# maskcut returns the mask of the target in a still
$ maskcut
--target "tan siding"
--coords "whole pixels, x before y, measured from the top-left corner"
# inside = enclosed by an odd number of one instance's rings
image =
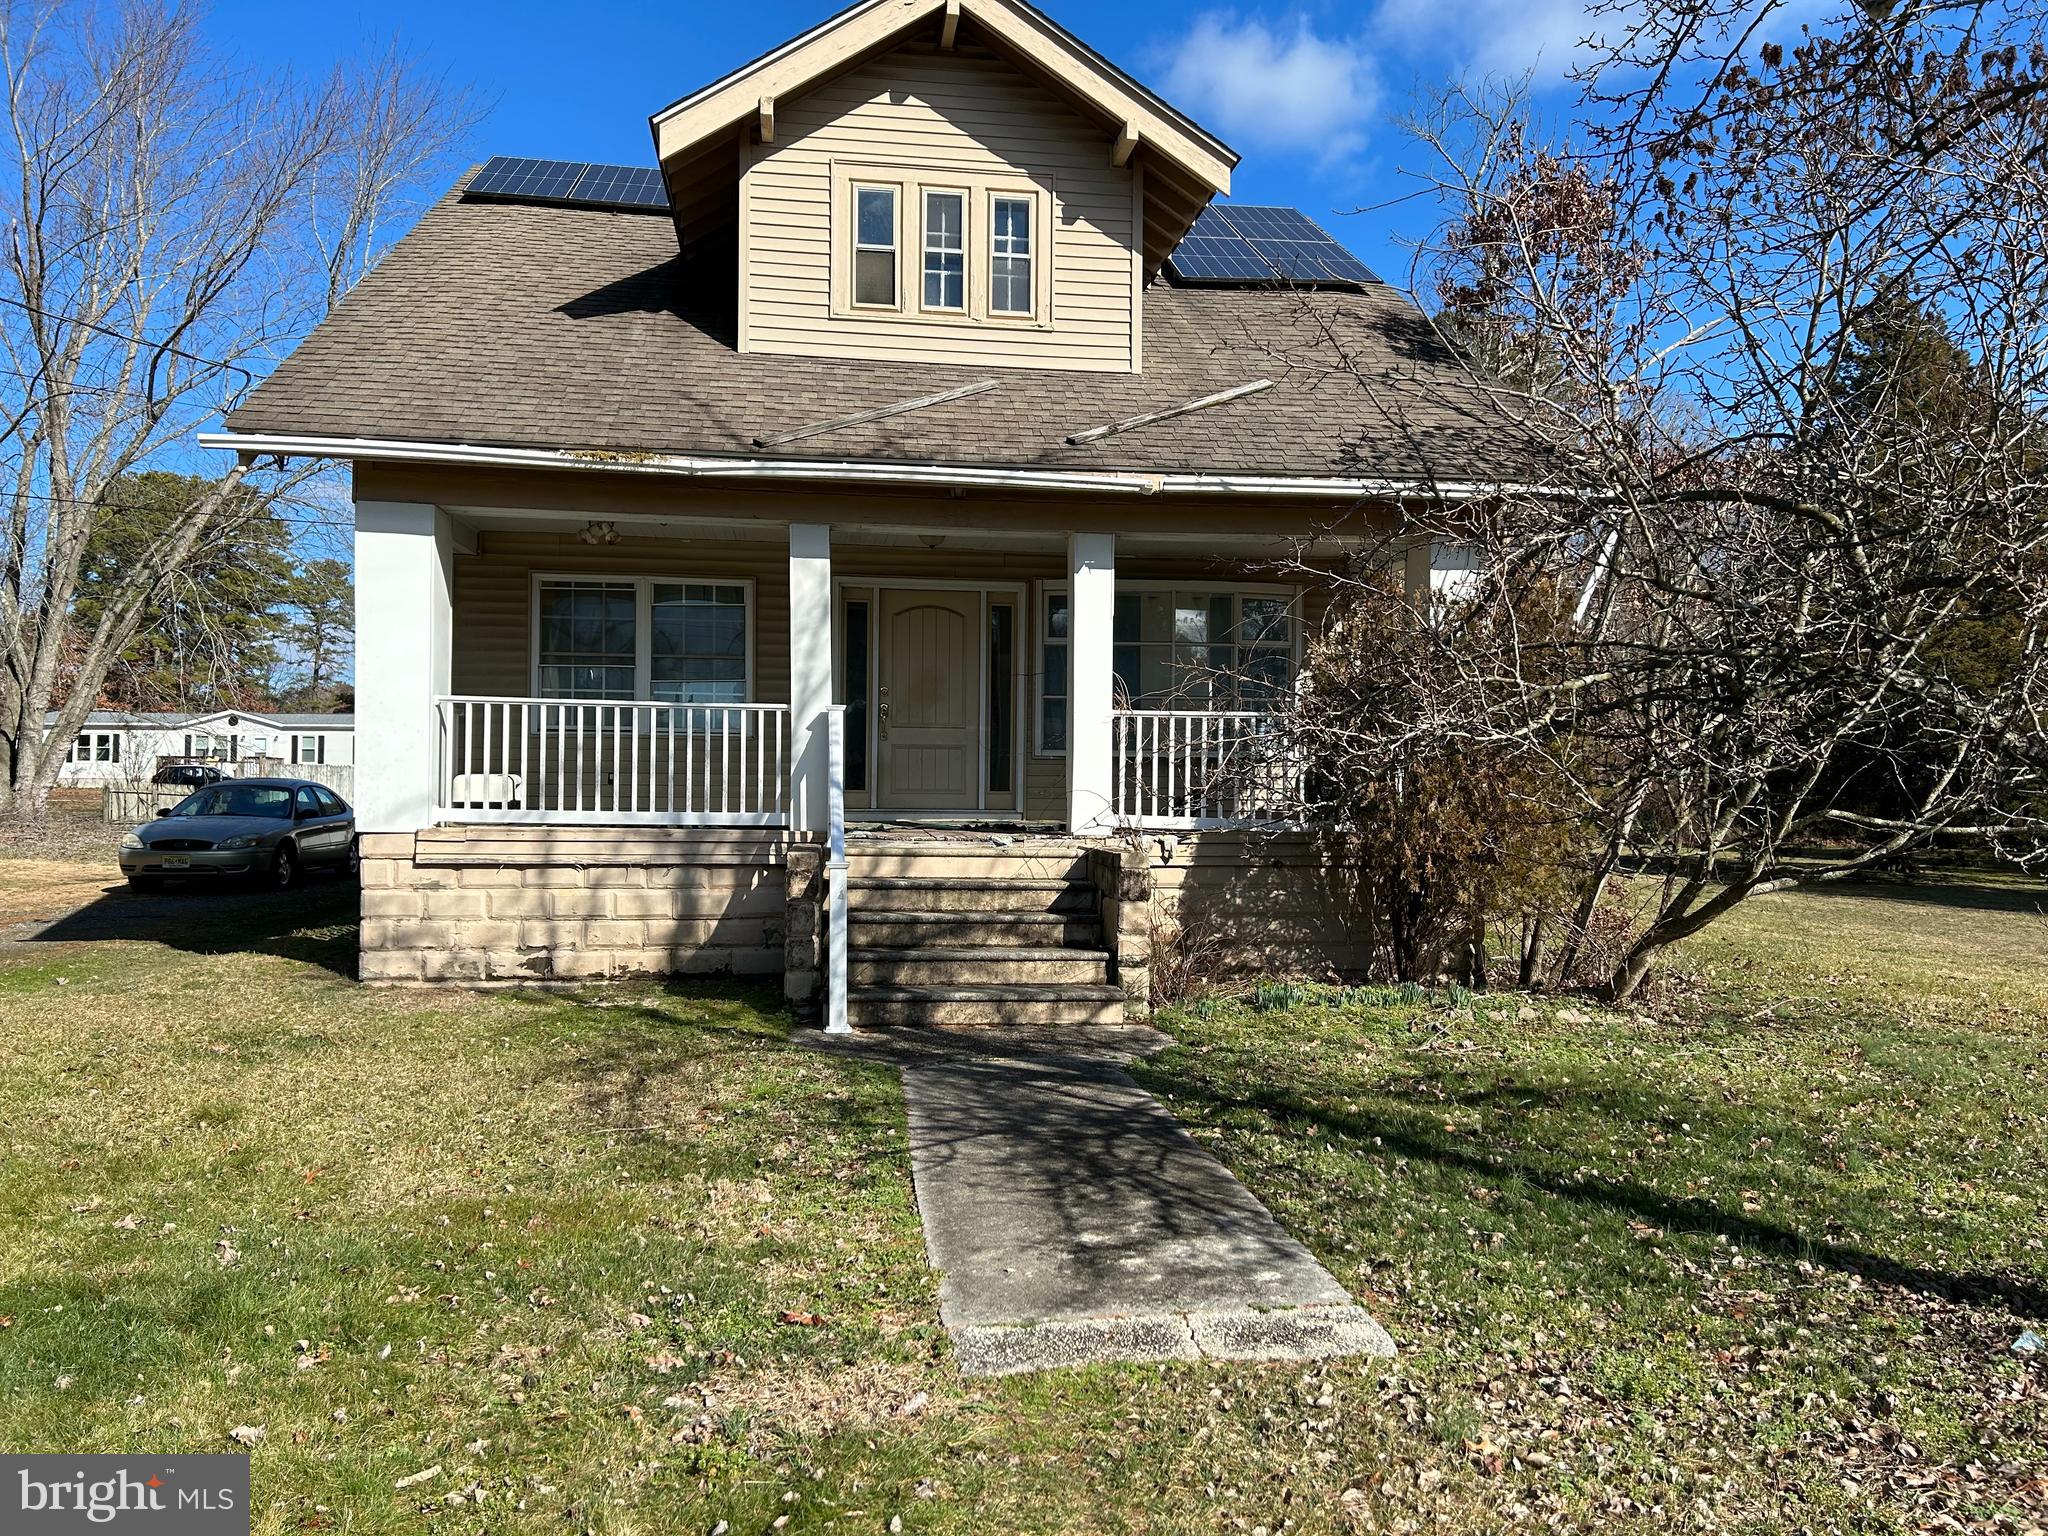
[[[786,702],[789,684],[788,619],[788,555],[786,543],[748,543],[708,540],[632,539],[608,548],[587,546],[571,535],[485,532],[479,556],[458,558],[455,569],[453,683],[456,693],[523,697],[532,691],[531,593],[534,573],[673,576],[692,579],[753,581],[753,702]]]
[[[778,103],[776,144],[758,147],[743,180],[743,348],[750,351],[956,363],[997,353],[1003,365],[1129,372],[1137,367],[1135,172],[1109,166],[1107,137],[1047,91],[989,56],[902,51],[887,54],[795,100]],[[874,167],[934,168],[962,175],[1035,178],[1053,189],[1051,323],[1043,328],[1002,321],[834,314],[834,162]],[[986,207],[979,198],[969,217],[968,287],[986,290]],[[918,209],[902,208],[907,310],[914,312]]]

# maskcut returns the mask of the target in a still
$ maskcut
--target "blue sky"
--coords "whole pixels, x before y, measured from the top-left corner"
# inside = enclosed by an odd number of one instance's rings
[[[1412,193],[1419,183],[1400,172],[1422,161],[1396,124],[1419,91],[1454,75],[1535,71],[1557,99],[1567,95],[1559,79],[1584,24],[1578,0],[1311,0],[1294,6],[1189,8],[1145,0],[1038,0],[1051,15],[1225,138],[1243,157],[1234,188],[1238,201],[1292,204],[1312,214],[1386,278],[1404,281],[1410,259],[1396,239],[1432,221],[1421,200],[1351,217],[1348,212]],[[473,151],[646,164],[652,159],[646,119],[651,111],[811,26],[838,8],[838,0],[665,0],[612,0],[569,7],[516,0],[493,4],[374,0],[291,7],[283,14],[273,0],[214,0],[210,22],[221,45],[249,62],[321,71],[336,59],[395,38],[428,68],[473,87],[491,104]]]

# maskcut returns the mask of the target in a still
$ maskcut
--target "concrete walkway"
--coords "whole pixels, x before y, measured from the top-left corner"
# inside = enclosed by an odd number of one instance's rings
[[[913,1175],[930,1260],[939,1273],[941,1314],[964,1372],[1003,1374],[1099,1360],[1296,1359],[1393,1354],[1390,1338],[1317,1261],[1122,1068],[1132,1055],[1162,1049],[1167,1039],[1149,1028],[1073,1028],[891,1032],[842,1047],[899,1061],[906,1089]]]

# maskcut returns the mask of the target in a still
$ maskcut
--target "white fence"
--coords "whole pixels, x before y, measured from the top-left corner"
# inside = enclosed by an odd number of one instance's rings
[[[694,825],[784,825],[788,819],[789,711],[786,705],[671,704],[451,696],[436,700],[438,807],[460,820],[481,822]]]
[[[1282,823],[1298,799],[1300,772],[1272,716],[1256,712],[1121,710],[1112,713],[1113,808],[1122,825],[1168,829],[1197,829]]]

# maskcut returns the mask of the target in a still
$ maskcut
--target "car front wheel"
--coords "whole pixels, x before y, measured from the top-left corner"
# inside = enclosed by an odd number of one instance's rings
[[[269,884],[273,889],[282,890],[289,888],[295,883],[297,875],[297,860],[292,846],[287,842],[279,845],[273,857],[269,872]]]

